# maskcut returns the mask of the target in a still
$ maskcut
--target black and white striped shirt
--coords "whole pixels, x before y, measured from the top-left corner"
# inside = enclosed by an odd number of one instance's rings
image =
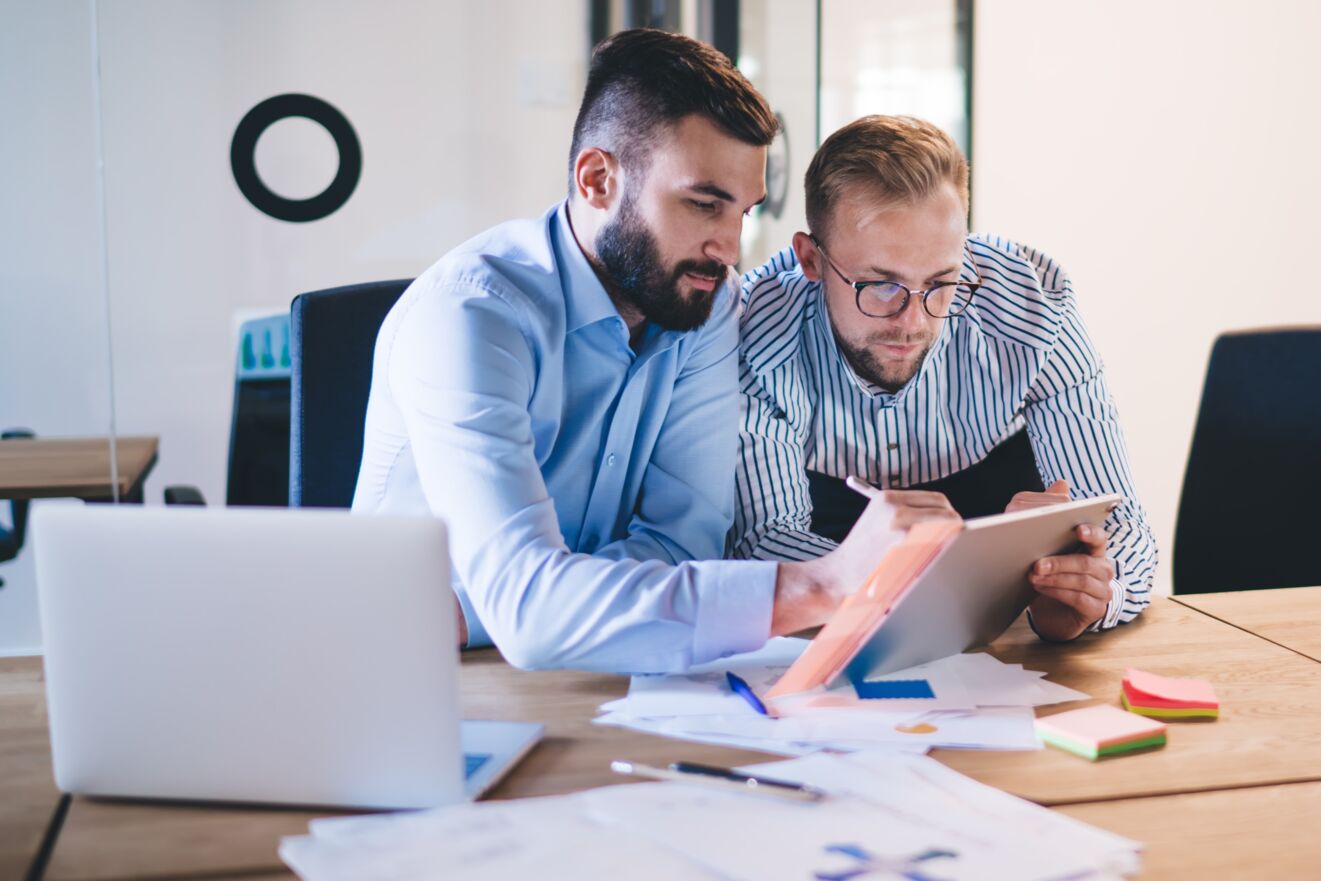
[[[791,248],[742,278],[740,379],[743,406],[734,525],[729,538],[730,556],[772,560],[816,558],[834,547],[833,542],[812,532],[807,470],[839,478],[854,474],[884,487],[906,487],[944,478],[982,461],[999,444],[1025,428],[1044,486],[1065,478],[1075,499],[1115,492],[1125,499],[1104,523],[1118,574],[1102,629],[1134,619],[1147,604],[1157,559],[1156,544],[1134,490],[1116,410],[1105,383],[1103,368],[1079,317],[1069,278],[1051,258],[1033,249],[999,237],[971,236],[964,268],[981,276],[983,284],[967,312],[944,323],[917,375],[894,395],[858,376],[838,349],[819,284],[804,277]]]

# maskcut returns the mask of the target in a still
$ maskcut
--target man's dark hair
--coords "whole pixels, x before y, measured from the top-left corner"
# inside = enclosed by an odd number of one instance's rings
[[[620,32],[598,44],[593,53],[582,103],[575,123],[569,165],[569,191],[573,193],[573,166],[580,151],[590,145],[608,149],[629,169],[645,168],[658,133],[689,115],[699,113],[735,139],[757,146],[769,146],[779,127],[767,102],[724,54],[706,44],[681,35],[655,29],[633,29]]]

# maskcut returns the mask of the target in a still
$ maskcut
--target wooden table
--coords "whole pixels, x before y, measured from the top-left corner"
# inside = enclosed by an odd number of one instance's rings
[[[1149,843],[1144,878],[1240,877],[1266,865],[1276,877],[1289,876],[1291,868],[1314,865],[1321,838],[1312,832],[1321,795],[1321,674],[1317,662],[1177,603],[1158,599],[1136,624],[1065,646],[1041,644],[1021,622],[991,648],[1000,659],[1050,671],[1052,679],[1113,702],[1126,664],[1170,675],[1203,675],[1215,682],[1225,707],[1219,722],[1173,724],[1166,749],[1092,763],[1052,749],[1023,753],[935,752],[937,758],[977,779],[1061,809],[1088,822]],[[280,835],[304,833],[311,813],[285,810],[167,805],[74,799],[45,873],[48,879],[235,878],[289,877],[274,852]],[[548,736],[492,795],[497,798],[560,793],[621,781],[606,768],[610,758],[625,757],[656,764],[681,759],[733,764],[765,759],[759,754],[673,740],[588,724],[598,704],[626,693],[627,679],[582,672],[516,672],[490,650],[467,654],[463,666],[464,711],[468,717],[543,721]],[[1045,707],[1048,714],[1073,705]],[[0,801],[8,797],[0,778]]]
[[[1242,788],[1150,798],[1137,798],[1067,806],[1059,810],[1082,821],[1143,842],[1143,870],[1138,878],[1165,881],[1206,881],[1210,879],[1312,879],[1321,877],[1321,837],[1316,834],[1317,818],[1321,816],[1321,781],[1252,788]]]
[[[52,779],[45,701],[40,658],[0,658],[0,879],[21,878],[37,852],[61,797]]]
[[[0,440],[0,499],[25,499],[67,497],[87,499],[107,499],[113,497],[110,461],[110,447],[108,438],[88,438],[68,439],[39,438]],[[157,461],[158,437],[117,437],[116,444],[119,496],[126,499],[140,492],[143,480]]]
[[[1051,679],[1093,695],[1096,701],[1118,705],[1122,675],[1129,666],[1164,675],[1208,678],[1222,701],[1221,717],[1215,721],[1171,724],[1165,749],[1107,760],[1094,765],[1060,751],[1005,753],[939,752],[934,754],[947,764],[986,783],[1047,805],[1321,779],[1321,671],[1317,662],[1170,600],[1159,599],[1133,624],[1065,646],[1044,644],[1019,625],[997,641],[992,651],[1003,660],[1050,672]],[[1041,708],[1045,715],[1073,705]]]
[[[1321,661],[1321,587],[1299,587],[1282,589],[1182,595],[1173,599],[1179,603],[1315,660]]]

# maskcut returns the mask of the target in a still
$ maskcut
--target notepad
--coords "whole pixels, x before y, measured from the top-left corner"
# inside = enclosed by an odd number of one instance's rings
[[[1166,677],[1129,667],[1122,683],[1121,703],[1130,712],[1152,717],[1172,719],[1217,718],[1219,710],[1218,699],[1210,683],[1199,679]]]
[[[1035,725],[1038,736],[1048,744],[1091,760],[1106,756],[1161,746],[1166,742],[1166,727],[1163,723],[1144,718],[1108,705],[1097,705],[1037,719]]]

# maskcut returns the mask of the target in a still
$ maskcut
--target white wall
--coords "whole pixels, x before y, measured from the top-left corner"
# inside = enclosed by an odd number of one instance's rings
[[[457,243],[502,219],[536,215],[564,195],[571,128],[587,70],[588,26],[584,0],[546,2],[435,0],[102,0],[99,10],[115,401],[119,433],[160,435],[161,460],[147,486],[148,501],[159,503],[163,485],[198,484],[213,503],[223,501],[234,367],[234,320],[239,313],[284,311],[298,292],[353,282],[415,275]],[[105,435],[109,422],[105,296],[102,291],[93,122],[90,2],[0,0],[0,380],[0,426],[27,425],[46,435]],[[229,144],[238,121],[257,102],[284,92],[308,92],[337,106],[353,123],[364,151],[362,180],[344,208],[320,221],[294,225],[262,215],[241,196],[229,170]],[[315,124],[291,120],[272,126],[257,147],[258,170],[273,189],[293,198],[307,197],[327,184],[336,164],[333,143]],[[0,568],[0,653],[35,649],[39,641],[29,552]]]
[[[787,142],[788,164],[786,197],[778,218],[765,211],[755,212],[745,221],[740,266],[745,271],[759,266],[790,243],[793,233],[805,228],[805,201],[801,182],[816,147],[816,105],[815,48],[816,22],[815,5],[798,0],[745,1],[741,5],[741,38],[739,66],[786,123],[780,139]],[[782,158],[780,143],[772,151]]]
[[[1161,587],[1167,589],[1177,502],[1207,357],[1214,336],[1228,329],[1321,321],[1321,300],[1311,263],[1321,232],[1321,165],[1316,158],[1321,129],[1315,88],[1321,81],[1321,5],[1307,0],[1205,0],[1201,2],[988,0],[976,7],[973,156],[974,227],[1022,238],[1055,256],[1070,271],[1123,418],[1138,487],[1162,548]],[[1288,476],[1272,474],[1267,463],[1244,462],[1240,472],[1225,475],[1225,517],[1253,516],[1234,506],[1233,485],[1243,481],[1274,481],[1287,491]]]
[[[397,0],[381,3],[316,0],[121,0],[101,6],[117,418],[120,432],[162,435],[161,461],[146,488],[152,500],[170,483],[197,483],[212,501],[223,501],[234,359],[233,315],[250,309],[285,310],[296,293],[360,281],[415,276],[460,241],[501,220],[538,214],[564,195],[570,133],[585,74],[588,34],[581,0],[545,3]],[[338,107],[354,125],[363,150],[363,177],[346,205],[321,221],[290,224],[259,213],[236,189],[229,167],[229,142],[241,116],[263,99],[286,92],[308,92]],[[320,190],[336,167],[333,144],[315,125],[284,131],[287,147],[258,145],[259,168],[272,189]],[[320,186],[304,167],[311,158],[322,170]]]

